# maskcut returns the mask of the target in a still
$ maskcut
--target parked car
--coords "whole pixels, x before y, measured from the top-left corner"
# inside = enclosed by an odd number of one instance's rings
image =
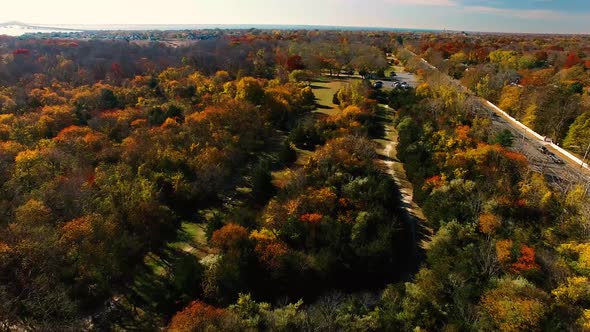
[[[563,160],[562,160],[553,153],[545,148],[545,153],[548,157],[551,160],[555,163],[558,164],[562,164],[564,163]]]
[[[563,160],[553,154],[550,154],[549,157],[554,163],[559,164],[564,164]]]
[[[373,87],[377,89],[381,89],[383,87],[383,83],[382,81],[378,81],[374,83]]]
[[[547,148],[544,146],[540,146],[538,149],[541,153],[546,154],[549,152]]]

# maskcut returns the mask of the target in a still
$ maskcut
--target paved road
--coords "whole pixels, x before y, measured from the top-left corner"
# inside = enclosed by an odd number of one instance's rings
[[[490,117],[493,126],[498,130],[509,129],[515,137],[513,145],[513,149],[525,155],[528,158],[531,170],[545,174],[549,182],[563,191],[566,191],[570,185],[577,183],[589,183],[590,178],[588,170],[581,168],[579,163],[575,162],[560,152],[550,142],[545,142],[533,131],[512,119],[503,112],[494,107],[489,105],[486,100],[481,100],[481,105]],[[555,163],[547,154],[540,151],[540,147],[544,147],[556,155],[565,163],[562,164]]]
[[[492,121],[494,126],[499,129],[509,129],[517,138],[514,145],[514,149],[526,155],[529,160],[531,168],[535,171],[545,174],[550,182],[563,190],[567,190],[570,185],[576,183],[582,183],[590,186],[590,170],[587,164],[581,167],[582,162],[575,156],[555,145],[544,141],[541,136],[512,117],[502,110],[488,101],[480,98],[479,100],[482,109],[486,110]],[[548,155],[543,153],[538,149],[542,146],[544,146],[550,151],[559,157],[564,163],[558,164],[551,160]],[[467,94],[474,95],[459,81],[449,77],[449,79]],[[438,70],[425,60],[420,58],[423,63],[430,69]],[[418,56],[412,52],[413,56]]]

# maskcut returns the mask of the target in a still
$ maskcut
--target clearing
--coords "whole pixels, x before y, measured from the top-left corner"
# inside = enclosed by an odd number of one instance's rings
[[[320,80],[313,82],[311,86],[316,97],[317,108],[312,112],[326,115],[331,116],[338,114],[340,110],[337,105],[333,103],[333,97],[336,92],[342,87],[350,83],[348,78],[325,78]]]

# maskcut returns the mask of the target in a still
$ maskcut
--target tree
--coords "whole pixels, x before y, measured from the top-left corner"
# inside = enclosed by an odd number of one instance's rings
[[[517,86],[507,85],[502,90],[502,94],[501,94],[499,107],[510,114],[518,116],[517,117],[521,115],[521,100],[523,89]]]
[[[298,55],[293,55],[289,57],[288,57],[286,65],[287,71],[292,72],[296,70],[301,70],[305,69],[305,65],[304,65],[302,57]]]
[[[168,327],[168,331],[173,332],[196,332],[218,330],[223,330],[226,325],[226,321],[230,319],[231,314],[222,309],[211,306],[200,301],[193,301],[184,309],[174,315]]]
[[[273,181],[269,162],[261,162],[254,168],[252,176],[252,194],[255,201],[260,203],[265,202],[274,195],[275,189],[274,185],[272,183],[272,179]]]
[[[311,73],[308,71],[300,69],[296,69],[298,70],[293,70],[289,75],[289,80],[296,83],[301,82],[306,82],[309,84],[312,77],[313,77]]]
[[[501,145],[505,147],[511,147],[514,141],[514,136],[510,130],[508,129],[503,129],[503,130],[497,133],[495,137],[494,142]]]
[[[5,229],[0,230],[4,241],[0,255],[0,275],[3,279],[3,285],[0,289],[0,314],[7,324],[23,326],[29,329],[35,329],[48,330],[54,328],[66,330],[80,328],[76,320],[79,314],[76,302],[68,293],[69,289],[63,282],[63,276],[68,270],[68,266],[64,260],[65,254],[57,244],[58,234],[52,226],[54,216],[49,208],[42,201],[31,199],[17,208],[15,214],[15,220]]]
[[[520,255],[515,263],[512,264],[511,269],[514,272],[518,273],[533,270],[541,268],[536,262],[535,252],[534,248],[526,246],[527,245],[522,245],[520,251]]]
[[[585,112],[577,117],[573,123],[569,128],[567,135],[564,140],[563,145],[567,148],[574,150],[581,154],[585,153],[585,150],[590,142],[590,112]]]
[[[259,80],[252,77],[245,77],[238,81],[236,88],[237,88],[236,98],[248,101],[254,105],[258,105],[262,104],[265,92]]]
[[[541,327],[541,323],[547,311],[546,303],[547,299],[547,295],[523,279],[515,279],[505,278],[497,281],[495,287],[485,293],[481,299],[480,304],[483,310],[483,314],[487,316],[490,320],[493,328],[497,328],[501,331],[524,331],[537,330]]]
[[[524,55],[519,58],[518,63],[518,68],[521,69],[530,69],[534,68],[538,66],[539,62],[535,56],[529,55]]]
[[[502,68],[507,69],[516,69],[518,66],[518,54],[513,51],[501,50],[497,50],[489,53],[490,62],[494,63],[498,63]]]
[[[112,90],[107,88],[104,88],[100,90],[100,105],[101,109],[110,109],[117,108],[119,104],[119,102],[117,98]]]
[[[480,215],[479,220],[479,227],[481,232],[487,235],[493,235],[496,231],[501,225],[501,221],[499,217],[493,214],[489,213],[485,213]]]
[[[244,244],[244,243],[248,241],[249,235],[246,229],[242,226],[235,224],[227,224],[220,229],[214,232],[211,239],[211,243],[216,247],[226,252],[233,252],[241,250]]]
[[[552,293],[556,298],[558,302],[562,303],[571,304],[575,304],[583,302],[586,302],[590,300],[590,282],[587,277],[581,276],[577,276],[573,277],[568,277],[566,283],[561,285],[557,288],[552,291]]]
[[[581,61],[581,60],[577,53],[572,51],[573,52],[569,52],[567,59],[564,65],[564,68],[570,68],[580,63]]]
[[[289,140],[285,140],[282,145],[281,149],[279,153],[279,159],[283,164],[288,165],[289,165],[297,160],[297,153],[293,147],[292,148],[292,144]]]

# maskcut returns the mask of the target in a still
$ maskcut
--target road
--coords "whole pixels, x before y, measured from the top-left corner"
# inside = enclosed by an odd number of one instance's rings
[[[530,167],[533,171],[544,174],[549,182],[562,191],[567,191],[574,184],[583,184],[587,185],[590,181],[589,173],[587,169],[581,167],[581,161],[578,162],[564,154],[562,149],[549,142],[545,142],[541,136],[508,115],[494,105],[485,100],[481,100],[481,105],[486,111],[492,122],[493,127],[498,131],[505,129],[510,130],[515,137],[512,149],[525,155],[529,161]],[[562,164],[555,163],[547,154],[540,151],[540,147],[544,147],[556,155],[565,163]]]
[[[582,184],[586,186],[590,186],[590,169],[587,163],[583,163],[580,159],[558,146],[552,143],[544,141],[543,137],[512,117],[507,113],[483,98],[478,98],[481,108],[486,111],[485,115],[489,116],[492,121],[492,125],[498,130],[509,129],[516,138],[513,149],[525,155],[528,159],[532,170],[544,174],[549,182],[563,191],[567,191],[573,184]],[[558,164],[551,160],[549,156],[543,153],[539,150],[542,146],[546,147],[549,151],[558,156],[564,163]],[[470,95],[474,95],[459,81],[448,77],[452,82],[464,92]],[[437,70],[437,68],[433,66],[425,60],[420,58],[422,62],[430,69]],[[415,57],[417,55],[410,51]]]

